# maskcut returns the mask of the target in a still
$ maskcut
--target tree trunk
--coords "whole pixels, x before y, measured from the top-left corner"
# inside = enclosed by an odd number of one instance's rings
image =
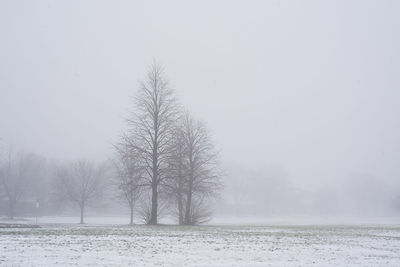
[[[189,186],[187,198],[186,208],[185,215],[185,223],[186,225],[190,225],[192,224],[191,219],[191,210],[192,194],[192,190],[193,184],[190,180]]]
[[[157,188],[158,184],[158,168],[157,147],[157,143],[155,142],[154,141],[152,165],[152,180],[151,184],[152,190],[152,198],[151,215],[149,223],[151,225],[157,225],[158,201],[158,192]],[[157,140],[157,131],[155,135],[155,140]]]
[[[181,189],[179,189],[178,194],[178,205],[179,221],[179,225],[183,225],[184,223],[184,219],[183,208],[182,193]]]
[[[83,224],[84,222],[84,205],[82,205],[84,204],[80,205],[80,224]]]
[[[133,225],[133,205],[130,205],[130,225]]]
[[[193,155],[192,149],[190,149],[189,159],[190,165],[189,181],[188,188],[187,200],[186,207],[185,223],[186,225],[190,225],[192,224],[191,211],[191,206],[193,189],[194,171],[192,155]]]
[[[152,186],[152,203],[151,216],[149,224],[152,225],[157,225],[157,218],[158,200],[158,195],[157,186],[156,184]]]

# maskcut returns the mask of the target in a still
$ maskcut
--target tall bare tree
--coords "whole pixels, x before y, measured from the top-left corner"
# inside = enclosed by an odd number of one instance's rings
[[[216,197],[221,187],[221,175],[218,158],[218,154],[215,150],[214,146],[210,139],[209,133],[202,122],[193,118],[189,113],[186,113],[183,120],[183,138],[185,146],[186,160],[186,165],[185,206],[185,213],[184,224],[191,225],[204,222],[212,215],[207,207],[207,201],[212,197]]]
[[[168,83],[164,77],[162,68],[155,63],[148,72],[146,81],[140,83],[141,87],[135,99],[136,106],[131,118],[128,121],[130,128],[129,134],[125,136],[123,142],[127,143],[131,150],[141,156],[141,162],[146,174],[143,179],[143,184],[149,186],[151,191],[151,215],[148,223],[154,225],[158,223],[158,203],[160,186],[167,176],[167,161],[172,150],[170,142],[173,135],[173,125],[178,112],[178,106],[172,90],[169,88]]]
[[[141,184],[143,175],[144,175],[144,170],[140,164],[138,155],[133,151],[129,151],[126,146],[122,142],[122,144],[115,146],[117,153],[117,158],[114,162],[114,165],[116,173],[116,183],[117,189],[119,193],[118,197],[126,203],[128,204],[130,212],[130,225],[133,225],[134,209],[136,204],[140,197],[143,188]]]
[[[74,163],[70,166],[64,166],[57,169],[57,181],[55,185],[55,191],[56,197],[72,202],[78,205],[80,210],[80,223],[84,224],[84,213],[87,206],[89,204],[99,196],[102,190],[102,183],[106,170],[104,164],[96,168],[93,164],[87,161],[82,160]]]

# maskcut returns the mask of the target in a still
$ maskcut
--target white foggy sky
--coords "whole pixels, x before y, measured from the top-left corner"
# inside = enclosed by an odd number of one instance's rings
[[[297,184],[333,183],[338,179],[345,179],[354,173],[365,173],[389,184],[399,184],[400,174],[400,1],[196,1],[2,1],[0,3],[0,135],[3,147],[9,144],[50,157],[71,159],[84,157],[102,159],[109,157],[112,150],[110,143],[116,141],[124,128],[123,120],[131,106],[130,99],[154,59],[164,65],[165,72],[183,104],[211,128],[217,146],[222,149],[222,160],[228,165],[234,163],[260,170],[265,165],[279,165]]]

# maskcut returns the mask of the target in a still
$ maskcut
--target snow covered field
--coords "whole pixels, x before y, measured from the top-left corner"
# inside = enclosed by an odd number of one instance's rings
[[[69,266],[73,265],[86,266],[279,266],[303,266],[307,265],[324,266],[400,266],[400,226],[392,225],[359,226],[349,225],[338,226],[326,225],[288,225],[243,226],[237,225],[185,227],[173,226],[136,226],[87,224],[83,226],[76,224],[61,224],[45,223],[39,228],[16,228],[0,229],[0,266]]]

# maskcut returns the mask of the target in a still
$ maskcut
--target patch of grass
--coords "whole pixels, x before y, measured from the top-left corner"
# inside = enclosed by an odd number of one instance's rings
[[[40,228],[40,226],[39,225],[31,224],[23,224],[7,223],[0,223],[0,228]]]

